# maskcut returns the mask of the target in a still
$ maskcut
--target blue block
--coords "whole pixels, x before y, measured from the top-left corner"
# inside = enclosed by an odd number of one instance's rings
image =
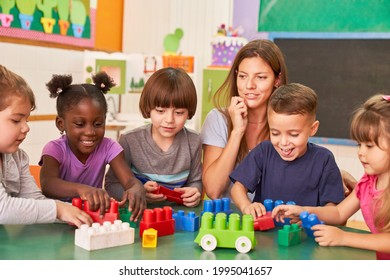
[[[313,227],[315,225],[320,224],[324,224],[324,222],[319,220],[316,214],[310,214],[306,211],[300,213],[300,218],[302,222],[302,227],[305,232],[309,237],[313,237],[314,239],[314,231],[310,228]]]
[[[192,232],[200,230],[199,229],[199,216],[196,216],[194,211],[189,212],[185,215],[183,210],[178,210],[178,212],[177,213],[173,213],[172,217],[175,221],[175,230],[192,231]]]
[[[221,198],[223,199],[205,200],[204,199],[203,210],[201,213],[202,216],[204,212],[210,212],[214,214],[214,216],[219,213],[223,212],[224,213],[227,215],[229,215],[233,212],[231,208],[231,202],[230,198]]]

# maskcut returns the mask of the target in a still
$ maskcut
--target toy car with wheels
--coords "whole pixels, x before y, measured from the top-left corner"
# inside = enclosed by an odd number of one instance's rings
[[[229,215],[229,223],[227,223],[227,215],[224,213],[218,213],[214,218],[214,214],[210,212],[205,212],[202,217],[201,222],[201,226],[198,234],[194,241],[200,245],[205,251],[213,251],[216,247],[229,248],[234,248],[241,253],[246,253],[255,247],[256,243],[253,217],[250,215],[243,215],[242,220],[242,224],[239,214],[233,213]]]

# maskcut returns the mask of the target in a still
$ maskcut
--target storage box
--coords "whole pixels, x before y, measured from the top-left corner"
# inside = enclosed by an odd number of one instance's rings
[[[190,56],[168,55],[170,56],[163,56],[163,67],[183,68],[187,73],[193,73],[194,71],[194,58],[195,57],[191,56]]]

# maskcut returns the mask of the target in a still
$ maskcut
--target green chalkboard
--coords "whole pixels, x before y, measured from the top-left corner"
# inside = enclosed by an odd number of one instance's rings
[[[259,32],[390,32],[390,0],[261,0],[260,4],[258,28]]]
[[[378,92],[390,92],[390,39],[295,39],[282,38],[273,40],[284,53],[288,70],[289,82],[297,82],[307,85],[316,91],[319,101],[317,113],[317,117],[320,122],[320,126],[316,136],[321,137],[349,139],[350,116],[354,110],[369,97]]]

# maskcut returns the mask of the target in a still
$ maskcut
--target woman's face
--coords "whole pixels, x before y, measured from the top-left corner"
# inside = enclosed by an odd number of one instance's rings
[[[275,87],[278,86],[279,80],[280,79],[276,78],[272,69],[269,64],[265,62],[262,58],[258,57],[254,57],[250,58],[245,58],[240,64],[238,68],[237,77],[237,87],[239,96],[243,98],[245,102],[249,109],[253,109],[261,107],[266,106],[269,98]]]

